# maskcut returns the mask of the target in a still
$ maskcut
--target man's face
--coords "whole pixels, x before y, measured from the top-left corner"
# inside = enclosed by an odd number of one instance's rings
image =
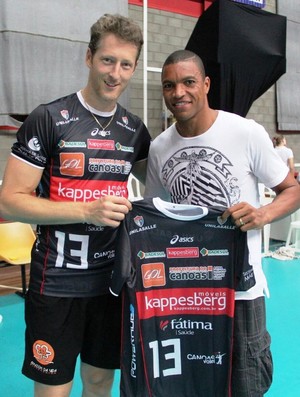
[[[113,34],[109,34],[101,39],[98,49],[92,57],[90,49],[87,53],[86,62],[90,70],[89,77],[89,82],[94,92],[98,96],[98,100],[104,104],[107,111],[112,110],[120,96],[127,86],[135,70],[137,63],[137,56],[138,50],[136,46],[123,40]]]
[[[164,99],[167,107],[173,114],[178,121],[187,121],[200,114],[203,109],[208,109],[207,96],[210,85],[210,81],[208,77],[202,76],[197,64],[192,60],[185,60],[177,63],[168,65],[163,68],[162,77],[162,86]]]

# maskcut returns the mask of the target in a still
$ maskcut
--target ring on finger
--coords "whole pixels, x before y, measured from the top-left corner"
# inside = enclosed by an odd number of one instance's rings
[[[240,226],[244,226],[246,224],[244,223],[242,218],[239,219],[240,225]]]

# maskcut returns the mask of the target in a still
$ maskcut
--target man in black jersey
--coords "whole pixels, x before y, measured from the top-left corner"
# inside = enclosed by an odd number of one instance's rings
[[[117,227],[131,208],[127,192],[127,180],[131,171],[143,182],[145,174],[145,165],[150,143],[150,135],[142,121],[116,102],[127,86],[135,70],[143,42],[141,30],[134,21],[121,16],[105,14],[91,28],[91,37],[86,56],[86,64],[89,69],[87,85],[78,92],[37,107],[27,118],[20,129],[5,171],[1,193],[1,214],[4,218],[37,225],[37,239],[32,251],[29,288],[26,298],[25,314],[26,318],[26,350],[22,373],[34,380],[35,397],[66,397],[70,395],[77,357],[80,353],[84,397],[100,396],[110,397],[115,367],[119,369],[120,312],[119,299],[112,297],[108,290],[115,253],[114,243]]]

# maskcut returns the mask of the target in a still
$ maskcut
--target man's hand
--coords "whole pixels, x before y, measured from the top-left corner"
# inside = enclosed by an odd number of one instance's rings
[[[125,216],[132,208],[130,201],[123,197],[110,196],[106,196],[94,201],[87,203],[86,223],[93,224],[99,226],[105,226],[118,227]]]
[[[264,207],[256,208],[245,202],[241,202],[225,210],[221,217],[224,221],[230,216],[237,227],[238,227],[243,231],[247,231],[253,229],[262,229],[269,221],[267,218],[266,211]]]

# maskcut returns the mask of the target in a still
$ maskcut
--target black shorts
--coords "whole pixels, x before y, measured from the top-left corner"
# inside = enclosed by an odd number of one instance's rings
[[[273,367],[272,357],[270,349],[270,345],[271,341],[270,336],[266,329],[266,322],[265,301],[264,297],[253,300],[239,300],[235,301],[234,331],[233,352],[232,385],[232,397],[262,397],[267,391],[272,383]]]
[[[26,323],[25,344],[25,357],[22,370],[24,375],[40,383],[51,385],[59,385],[69,382],[73,379],[78,354],[84,363],[100,368],[115,369],[120,367],[120,337],[121,315],[121,299],[110,294],[89,298],[57,298],[28,292],[25,301],[25,319]]]

